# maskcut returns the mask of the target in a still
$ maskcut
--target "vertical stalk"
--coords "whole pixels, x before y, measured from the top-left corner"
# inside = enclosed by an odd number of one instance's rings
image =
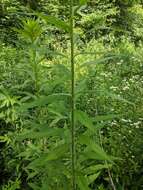
[[[112,178],[111,172],[108,166],[108,164],[106,160],[104,161],[106,162],[104,162],[107,167],[107,170],[110,182],[111,186],[113,190],[116,190],[116,187]],[[101,147],[104,151],[102,140],[102,138],[99,130],[99,135]]]
[[[31,56],[32,54],[32,66],[34,78],[34,88],[35,94],[36,96],[39,90],[38,81],[39,76],[38,75],[39,70],[38,72],[38,65],[36,61],[36,51],[35,47],[34,50],[32,46]]]
[[[76,182],[75,165],[75,156],[76,152],[75,143],[75,76],[74,59],[74,21],[73,4],[73,0],[70,0],[70,35],[71,51],[71,55],[70,59],[71,65],[71,97],[72,95],[71,102],[71,151],[72,167],[72,190],[76,190]]]

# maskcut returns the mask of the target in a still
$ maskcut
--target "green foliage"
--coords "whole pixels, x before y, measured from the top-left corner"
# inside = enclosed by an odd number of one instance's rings
[[[7,185],[3,187],[2,186],[2,190],[15,190],[20,188],[20,182],[17,178],[17,180],[13,182],[14,181],[9,181],[8,185]]]
[[[142,39],[142,8],[139,1],[90,1],[82,0],[74,2],[73,12],[75,15],[73,17],[75,26],[72,34],[69,22],[69,2],[63,1],[42,1],[3,1],[2,5],[1,22],[4,18],[2,25],[2,33],[7,29],[3,23],[8,23],[8,20],[12,20],[11,13],[16,20],[13,21],[12,30],[19,39],[14,39],[8,40],[10,36],[5,33],[6,37],[0,47],[0,135],[1,153],[0,162],[2,174],[1,181],[1,190],[17,190],[15,189],[27,190],[31,189],[38,190],[65,190],[73,188],[71,182],[73,179],[72,173],[71,144],[73,143],[71,139],[71,104],[72,100],[71,89],[71,78],[70,55],[71,49],[70,38],[73,37],[74,53],[73,55],[75,71],[74,76],[72,75],[76,79],[73,84],[75,97],[74,104],[75,109],[73,110],[75,122],[74,130],[75,150],[75,168],[76,190],[88,190],[92,189],[99,190],[108,190],[112,189],[112,180],[117,190],[126,189],[137,190],[142,188],[142,136],[143,132],[142,128],[143,120],[142,116],[143,106],[143,90],[142,86],[143,80],[142,70],[143,66],[142,57],[143,49],[141,41]],[[14,40],[16,48],[6,44],[8,42],[12,44]],[[26,10],[22,5],[27,6]],[[128,25],[121,25],[126,22]],[[8,31],[11,30],[8,25]]]
[[[0,118],[5,120],[8,124],[9,121],[10,123],[15,122],[17,118],[16,115],[14,107],[18,104],[18,97],[11,97],[5,89],[3,90],[1,90],[0,97],[1,106],[0,107]]]

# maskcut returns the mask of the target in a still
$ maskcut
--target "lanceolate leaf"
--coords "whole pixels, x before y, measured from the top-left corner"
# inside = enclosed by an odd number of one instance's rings
[[[80,189],[81,190],[90,190],[90,188],[88,186],[88,181],[86,177],[84,176],[78,176],[78,186]]]
[[[31,188],[35,190],[39,190],[41,188],[39,187],[33,183],[28,183]]]
[[[82,67],[87,66],[98,64],[100,64],[111,63],[109,61],[117,59],[125,58],[127,56],[124,54],[114,54],[112,55],[112,54],[105,57],[99,58],[99,59],[86,62],[81,65]]]
[[[59,29],[61,29],[67,32],[70,32],[70,27],[65,21],[61,20],[60,19],[53,16],[48,15],[44,15],[40,13],[38,13],[38,16],[43,19],[48,23],[46,24],[50,24],[53,25]]]
[[[86,62],[81,65],[83,66],[87,66],[97,64],[104,64],[108,62],[106,61],[109,61],[113,59],[115,57],[113,56],[109,57],[108,57],[95,60]]]
[[[61,93],[56,93],[58,94],[54,94],[47,96],[41,96],[30,102],[21,104],[21,106],[16,109],[20,112],[26,111],[28,109],[32,108],[39,107],[47,105],[56,101],[59,101],[64,99],[68,97],[69,99],[70,95],[71,94]]]
[[[88,176],[88,184],[90,184],[94,182],[99,176],[101,172],[97,172],[99,173],[96,173],[92,175]]]
[[[88,114],[82,111],[78,110],[75,111],[76,121],[78,121],[83,125],[92,131],[93,131],[94,133],[97,128],[101,128],[99,127],[94,125],[93,123],[95,122],[106,121],[111,120],[116,118],[120,118],[121,116],[120,114],[116,114],[104,115],[98,115],[94,117],[89,117]]]
[[[101,164],[96,164],[98,165],[92,165],[84,169],[84,171],[87,175],[92,174],[99,171],[103,169],[107,169],[112,167],[112,164],[103,164],[105,165]]]
[[[55,136],[60,137],[58,136],[63,136],[65,129],[61,128],[54,128],[46,126],[43,127],[42,125],[41,128],[34,130],[30,130],[21,134],[16,136],[16,140],[19,141],[21,141],[25,139],[39,139],[41,138],[54,136],[55,138]]]
[[[95,159],[99,158],[97,159],[102,160],[106,160],[110,161],[112,160],[111,157],[108,156],[104,150],[89,137],[84,135],[82,135],[79,137],[79,141],[82,145],[83,144],[87,145],[87,149],[86,147],[84,154],[88,153],[87,157],[88,155],[90,158],[90,152],[91,154],[92,159],[94,159],[94,153],[96,153],[95,155]]]
[[[134,106],[136,105],[132,102],[127,100],[121,96],[116,94],[111,93],[107,93],[107,96],[111,97],[113,100],[118,100],[125,103],[129,104],[133,106]]]
[[[121,118],[122,114],[111,114],[107,115],[98,115],[93,118],[93,121],[96,122],[103,121],[107,121],[118,118]]]
[[[55,148],[54,148],[48,153],[46,153],[42,155],[38,158],[31,162],[27,167],[27,168],[32,169],[36,168],[34,167],[44,166],[45,166],[45,165],[48,161],[52,161],[62,158],[67,152],[68,154],[69,146],[68,144],[60,144],[60,145]]]
[[[94,126],[92,120],[93,119],[90,119],[88,115],[86,113],[79,110],[77,110],[75,111],[76,121],[78,121],[83,125],[93,131],[94,131]]]

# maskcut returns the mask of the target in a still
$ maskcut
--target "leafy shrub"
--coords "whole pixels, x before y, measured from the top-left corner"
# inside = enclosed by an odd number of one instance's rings
[[[71,69],[69,62],[69,55],[71,51],[71,46],[73,38],[69,23],[49,15],[40,14],[35,13],[38,19],[27,19],[22,22],[21,28],[16,29],[19,35],[21,44],[16,48],[1,46],[0,59],[1,70],[0,107],[0,118],[1,134],[0,139],[2,147],[0,163],[3,165],[3,176],[1,180],[1,189],[35,189],[33,190],[57,189],[65,190],[74,188],[70,182],[74,180],[72,171],[75,170],[76,183],[77,189],[83,190],[96,189],[102,190],[105,189],[124,189],[139,189],[142,185],[142,158],[141,154],[142,116],[142,66],[142,45],[134,43],[131,37],[123,36],[116,40],[116,36],[114,32],[110,32],[102,35],[96,40],[90,36],[90,41],[82,41],[77,27],[75,38],[78,39],[74,46],[75,73],[73,73],[76,79],[74,87],[75,93],[75,108],[73,111],[73,104],[71,94]],[[64,36],[65,42],[50,37],[45,37],[44,33],[48,28],[45,23],[52,28],[57,28]],[[81,24],[86,28],[88,24],[90,29],[96,20],[94,12],[82,18]],[[116,7],[113,12],[107,9],[103,18],[100,9],[99,14],[104,26],[109,15],[116,15]],[[76,144],[75,151],[76,162],[73,169],[73,151],[71,156],[72,140],[74,134],[74,139]],[[75,113],[75,122],[76,126],[75,131],[71,130],[71,112]],[[54,49],[47,45],[47,43],[55,42]],[[80,1],[81,5],[87,1]],[[76,17],[76,28],[78,23]],[[71,62],[73,68],[73,58]]]

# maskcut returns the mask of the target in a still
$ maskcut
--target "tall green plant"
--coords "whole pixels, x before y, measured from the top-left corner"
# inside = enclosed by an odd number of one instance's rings
[[[76,181],[75,181],[76,179],[75,166],[76,168],[75,163],[76,152],[75,141],[75,76],[74,59],[74,19],[73,4],[73,0],[71,0],[70,3],[70,34],[71,50],[71,143],[72,143],[71,147],[72,163],[72,186],[73,190],[76,190]]]
[[[30,59],[31,67],[32,74],[31,80],[34,81],[36,94],[38,91],[38,96],[24,97],[19,98],[21,103],[17,110],[19,116],[23,122],[22,131],[21,129],[20,134],[16,134],[16,142],[24,141],[23,148],[19,142],[19,156],[24,161],[23,169],[28,176],[27,180],[30,187],[36,190],[45,190],[46,188],[58,190],[68,189],[75,190],[88,190],[93,187],[94,189],[95,181],[103,169],[107,169],[107,165],[102,161],[107,160],[109,163],[111,168],[113,158],[107,155],[103,149],[99,146],[95,137],[97,136],[99,128],[104,126],[104,123],[98,126],[98,121],[93,122],[93,118],[89,117],[86,113],[76,109],[76,103],[75,72],[76,74],[75,65],[75,57],[74,24],[75,10],[87,2],[82,0],[81,0],[79,5],[75,6],[73,0],[70,3],[70,19],[69,23],[52,16],[43,15],[42,13],[38,14],[39,18],[44,19],[48,24],[53,26],[68,33],[70,40],[70,65],[71,71],[70,73],[71,77],[69,83],[71,84],[70,93],[66,93],[69,89],[65,91],[54,93],[53,91],[44,93],[44,91],[40,92],[41,87],[39,82],[40,70],[43,68],[39,66],[39,61],[44,55],[37,56],[38,37],[41,33],[37,24],[38,21],[34,20],[25,22],[21,32],[24,38],[31,42],[30,49],[32,53],[28,54],[27,59]],[[47,86],[52,88],[53,84],[49,84],[50,82],[54,83],[54,76],[51,75],[52,80],[49,82],[47,78],[45,78]],[[102,121],[104,117],[100,117],[96,120]],[[38,71],[38,77],[34,76]],[[106,119],[112,119],[108,115]],[[59,65],[56,69],[60,69]],[[65,67],[61,67],[63,68],[69,70]],[[71,151],[68,150],[70,146]]]

